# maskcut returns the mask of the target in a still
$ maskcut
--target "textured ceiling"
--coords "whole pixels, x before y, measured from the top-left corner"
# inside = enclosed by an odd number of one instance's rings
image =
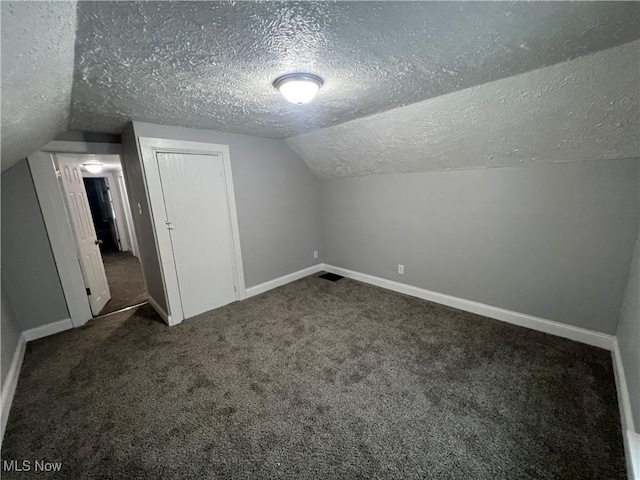
[[[640,157],[640,41],[636,41],[563,63],[467,89],[287,139],[290,145],[318,176],[326,178],[396,172],[416,172],[508,166],[521,164],[563,162],[615,158]]]
[[[117,133],[129,119],[276,137],[284,137],[321,128],[546,66],[640,38],[640,4],[620,2],[328,2],[79,2],[73,99],[70,125],[71,129]],[[316,100],[304,106],[289,105],[270,85],[278,75],[299,70],[318,73],[326,82]]]
[[[18,161],[41,147],[59,133],[67,129],[71,96],[74,61],[74,46],[76,26],[76,2],[1,2],[1,115],[2,171],[6,170]]]
[[[64,129],[117,133],[129,119],[283,138],[319,130],[317,134],[290,141],[317,173],[326,176],[365,174],[377,171],[413,171],[498,165],[525,162],[628,155],[636,147],[629,129],[638,117],[635,96],[606,105],[605,98],[625,99],[625,89],[636,89],[628,83],[630,71],[639,71],[635,61],[610,67],[607,60],[584,66],[579,72],[510,77],[640,39],[640,2],[300,2],[80,2],[18,2],[2,2],[2,170],[41,147]],[[304,106],[289,105],[270,85],[274,77],[299,69],[322,75],[326,82],[315,102]],[[459,137],[468,145],[488,139],[471,163],[472,149],[460,147]],[[366,116],[391,110],[385,120]],[[486,126],[502,117],[510,119],[496,123],[497,133]],[[367,135],[367,130],[381,137],[379,142]],[[425,128],[435,132],[425,140]],[[382,152],[393,145],[394,155]],[[504,98],[499,105],[492,98]]]

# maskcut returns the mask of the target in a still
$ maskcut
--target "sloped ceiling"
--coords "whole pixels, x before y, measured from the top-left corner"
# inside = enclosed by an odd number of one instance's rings
[[[61,132],[67,129],[70,106],[74,63],[74,46],[76,27],[76,2],[2,2],[0,6],[1,14],[1,155],[2,171],[6,170],[18,161],[41,147]]]
[[[397,172],[417,172],[496,167],[524,164],[581,161],[600,159],[640,157],[640,40],[567,62],[463,90],[287,139],[289,144],[317,175],[323,178]]]
[[[117,133],[129,119],[274,137],[288,137],[553,64],[640,38],[640,4],[619,2],[197,2],[79,2],[78,29],[71,129]],[[302,70],[322,75],[326,83],[315,101],[302,107],[287,103],[272,86],[273,80],[282,74]]]
[[[504,79],[640,39],[640,2],[107,2],[93,2],[69,2],[2,2],[2,169],[35,150],[65,129],[117,134],[129,119],[282,138],[327,128],[364,117]],[[304,106],[289,105],[270,84],[278,75],[299,70],[315,72],[326,80],[315,102]],[[345,173],[343,162],[332,149],[302,149],[296,138],[290,141],[321,176],[369,173],[380,169],[376,166],[355,167]],[[355,138],[356,163],[372,150],[360,132]],[[443,155],[441,168],[463,168],[464,161]],[[396,163],[389,170],[407,170],[418,167]],[[466,135],[480,137],[484,131],[477,126]],[[394,129],[403,129],[406,121],[398,116]],[[418,117],[420,122],[433,126],[433,117]],[[319,165],[319,156],[336,166]],[[511,122],[528,124],[520,115]],[[513,146],[506,141],[503,150]]]

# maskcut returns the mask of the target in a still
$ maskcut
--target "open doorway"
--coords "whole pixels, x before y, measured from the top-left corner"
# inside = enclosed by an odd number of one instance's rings
[[[76,242],[76,247],[93,317],[100,316],[145,303],[147,298],[141,266],[138,257],[137,243],[119,155],[71,154],[57,153],[53,156],[58,172],[59,182]]]
[[[115,208],[109,183],[107,177],[83,177],[87,197],[96,234],[102,254],[109,254],[122,251],[121,245],[120,234],[116,221]]]

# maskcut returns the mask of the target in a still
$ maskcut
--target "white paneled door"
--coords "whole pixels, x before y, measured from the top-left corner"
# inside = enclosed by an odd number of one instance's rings
[[[166,153],[157,152],[156,157],[167,219],[165,223],[169,231],[184,319],[224,305],[236,300],[234,269],[234,257],[232,231],[223,165],[222,155],[208,154]]]
[[[61,177],[61,181],[67,204],[71,222],[77,242],[81,268],[84,278],[92,314],[96,317],[111,297],[108,284],[86,193],[80,167],[77,160],[58,155],[57,162]]]

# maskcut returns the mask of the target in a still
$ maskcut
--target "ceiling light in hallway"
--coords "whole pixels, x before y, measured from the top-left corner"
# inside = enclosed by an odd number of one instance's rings
[[[100,173],[103,169],[103,165],[100,163],[86,163],[81,166],[88,172],[94,174]]]

